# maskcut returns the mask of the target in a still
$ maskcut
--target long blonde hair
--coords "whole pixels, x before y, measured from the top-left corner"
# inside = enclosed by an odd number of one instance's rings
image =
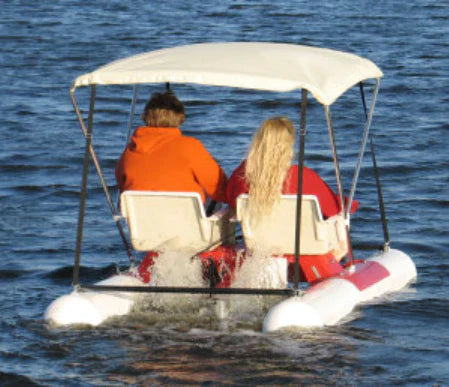
[[[261,215],[270,211],[273,206],[280,197],[284,179],[289,168],[294,154],[295,130],[293,125],[290,120],[285,117],[274,117],[264,121],[254,136],[248,152],[245,171],[245,176],[249,189],[249,210],[252,217],[257,218]]]

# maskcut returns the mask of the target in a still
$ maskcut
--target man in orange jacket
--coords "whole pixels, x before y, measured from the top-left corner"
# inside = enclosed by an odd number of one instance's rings
[[[152,96],[146,105],[142,118],[146,125],[136,129],[130,141],[117,164],[115,173],[120,192],[128,190],[179,191],[190,192],[198,192],[201,196],[204,204],[207,195],[213,200],[219,202],[225,202],[225,189],[227,178],[225,174],[200,141],[192,137],[182,135],[179,127],[185,120],[184,106],[171,91],[162,94],[158,93]]]

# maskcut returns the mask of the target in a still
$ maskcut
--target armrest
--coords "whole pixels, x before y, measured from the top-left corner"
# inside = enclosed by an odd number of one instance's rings
[[[332,224],[335,229],[337,234],[337,238],[340,242],[340,240],[346,241],[346,226],[347,222],[344,217],[343,214],[337,214],[325,220],[325,223]]]
[[[229,218],[229,222],[234,223],[238,223],[239,221],[236,216],[235,214]]]
[[[226,207],[222,208],[218,211],[214,213],[210,216],[207,219],[211,221],[218,221],[225,217],[229,215],[230,211],[229,207]]]

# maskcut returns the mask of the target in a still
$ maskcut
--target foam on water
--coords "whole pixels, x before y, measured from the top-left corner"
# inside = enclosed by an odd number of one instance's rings
[[[269,253],[262,251],[255,251],[250,255],[248,255],[242,264],[236,271],[234,279],[231,285],[232,288],[255,288],[259,289],[270,288],[286,288],[287,284],[287,263],[285,259],[277,258],[272,258]],[[232,296],[227,300],[228,315],[236,319],[256,320],[262,318],[270,306],[278,297],[268,296],[255,296],[257,295],[243,296]]]
[[[255,251],[245,259],[245,260],[235,273],[235,278],[231,287],[238,288],[285,288],[287,284],[287,263],[285,259],[281,258],[272,258],[269,253],[262,251]]]
[[[189,319],[199,314],[211,318],[221,320],[244,320],[250,323],[258,321],[266,312],[268,308],[277,298],[272,296],[265,297],[253,295],[246,296],[240,295],[228,295],[211,297],[207,295],[180,293],[150,293],[144,297],[143,302],[138,305],[139,311],[150,310],[156,315],[162,312],[161,318],[177,315],[181,315],[183,319]],[[164,252],[154,259],[154,265],[150,268],[151,276],[151,286],[208,287],[208,277],[200,260],[193,258],[191,253],[178,251],[179,252]],[[287,263],[284,259],[272,258],[268,253],[259,251],[250,255],[240,264],[242,257],[238,256],[231,288],[285,288],[287,284]]]
[[[187,252],[178,251],[176,252],[164,252],[154,259],[154,265],[150,268],[151,277],[150,286],[168,286],[191,287],[206,287],[206,282],[203,276],[203,271],[201,261],[197,259],[192,259],[192,254]],[[155,294],[149,294],[145,301],[148,307],[168,309],[184,309],[189,308],[196,309],[202,295],[177,294],[153,293]]]
[[[176,252],[169,252],[161,253],[158,257],[154,259],[154,264],[151,269],[152,279],[151,284],[161,286],[204,286],[205,282],[203,278],[202,266],[200,261],[196,259],[193,259],[191,254],[187,252],[178,251]]]

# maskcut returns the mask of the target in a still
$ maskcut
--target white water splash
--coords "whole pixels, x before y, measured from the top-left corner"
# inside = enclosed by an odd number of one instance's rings
[[[158,257],[154,259],[154,264],[151,268],[151,285],[156,286],[186,286],[191,287],[204,286],[205,282],[203,279],[202,264],[199,259],[192,259],[191,254],[179,252],[168,252],[162,253]]]
[[[183,252],[166,252],[161,254],[156,258],[150,270],[151,276],[150,286],[165,286],[188,287],[206,287],[206,282],[203,278],[203,270],[201,261],[198,259],[193,259],[191,254]],[[173,309],[177,309],[194,308],[199,302],[203,295],[197,295],[177,293],[173,294],[165,293],[151,293],[146,301],[150,304],[150,307]]]
[[[265,252],[255,252],[246,258],[242,265],[236,271],[231,287],[235,288],[282,289],[287,287],[287,261],[283,258],[273,258]],[[263,296],[250,295],[248,296],[236,296],[229,298],[229,314],[239,318],[243,316],[248,319],[257,319],[262,317],[269,305],[277,298],[272,296],[263,297]]]
[[[264,297],[253,295],[246,295],[217,296],[213,299],[206,295],[175,293],[150,293],[139,306],[145,310],[150,309],[154,312],[163,312],[164,319],[174,318],[179,319],[185,319],[193,315],[202,319],[207,319],[214,316],[220,320],[232,320],[236,319],[248,323],[257,323],[265,315],[267,308],[278,298],[271,296]],[[203,268],[200,259],[191,259],[191,254],[183,252],[167,252],[154,259],[154,264],[151,268],[151,286],[208,287],[208,279],[203,274]],[[285,288],[287,284],[287,263],[285,259],[273,258],[267,254],[260,252],[247,257],[241,265],[237,262],[237,267],[231,287],[236,288]]]
[[[240,267],[236,271],[232,287],[237,288],[285,288],[287,285],[287,262],[285,258],[273,258],[269,254],[262,252],[254,252],[253,254],[248,256]]]

